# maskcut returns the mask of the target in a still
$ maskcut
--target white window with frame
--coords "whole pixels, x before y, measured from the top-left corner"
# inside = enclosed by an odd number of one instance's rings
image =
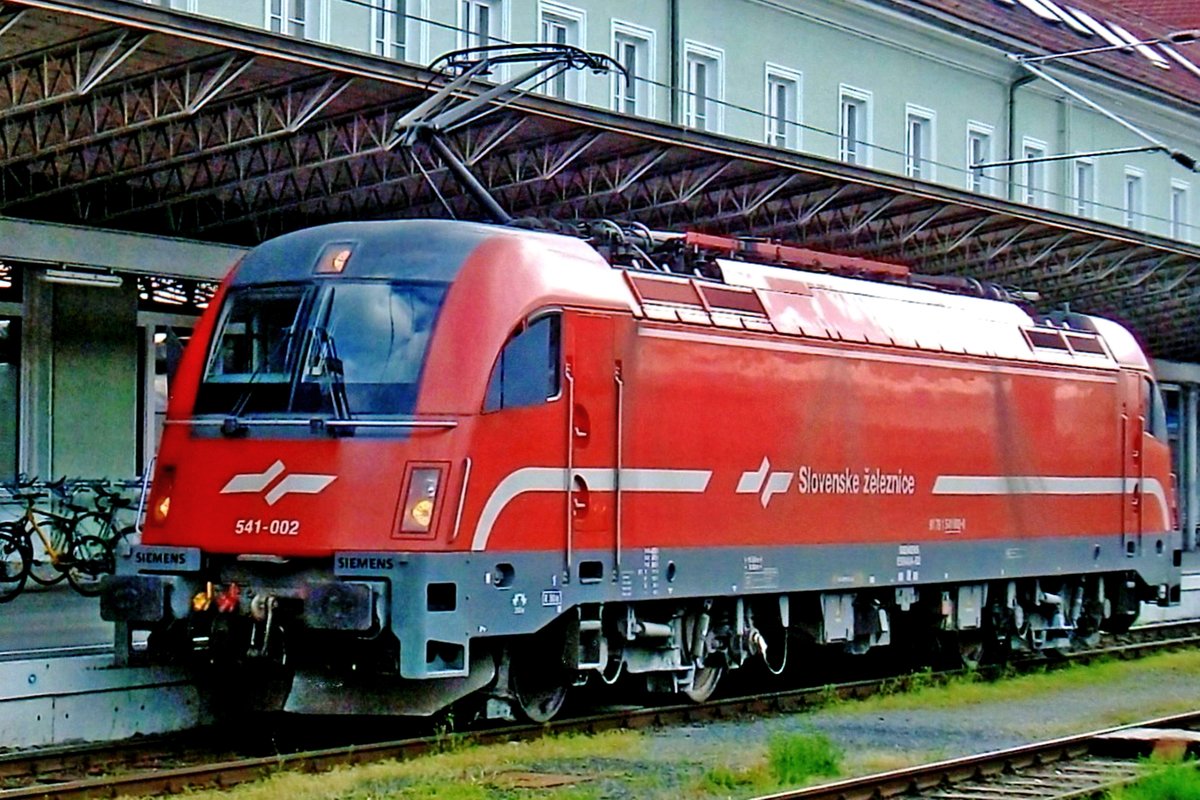
[[[508,39],[508,9],[504,0],[461,0],[459,5],[458,32],[459,48],[472,48],[506,43]]]
[[[418,23],[428,15],[427,0],[370,0],[370,32],[372,53],[377,56],[414,63],[423,63],[425,49],[422,40],[427,34]]]
[[[268,31],[298,38],[319,41],[329,41],[329,0],[266,0],[266,27]]]
[[[872,136],[872,96],[870,92],[843,85],[839,89],[839,160],[848,163],[870,166],[872,160],[870,144]]]
[[[1046,187],[1047,173],[1045,159],[1047,152],[1047,144],[1042,141],[1026,137],[1022,144],[1021,156],[1023,163],[1019,165],[1018,179],[1021,199],[1028,205],[1044,207],[1046,203],[1047,191]]]
[[[1072,195],[1074,202],[1074,213],[1078,216],[1091,219],[1096,218],[1097,207],[1096,203],[1097,193],[1096,168],[1094,160],[1090,158],[1081,158],[1074,161],[1072,167]]]
[[[184,11],[190,13],[198,13],[198,0],[142,0],[147,4],[154,5],[174,10]]]
[[[654,75],[656,38],[653,30],[622,21],[612,20],[612,56],[628,72],[628,80],[615,69],[612,73],[612,110],[625,114],[652,118],[655,112]]]
[[[1123,199],[1122,207],[1123,211],[1123,223],[1127,228],[1136,229],[1141,229],[1144,224],[1145,197],[1144,193],[1145,173],[1142,169],[1126,166],[1124,170]]]
[[[1170,193],[1170,234],[1172,238],[1183,241],[1191,240],[1190,229],[1190,183],[1177,179],[1172,179]]]
[[[972,169],[973,165],[988,164],[995,160],[994,149],[995,136],[993,126],[973,121],[968,122],[966,148],[967,166],[967,189],[980,194],[994,195],[996,190],[996,179],[992,173],[995,168]]]
[[[548,0],[541,0],[538,9],[540,42],[574,46],[582,49],[586,41],[586,11]],[[585,102],[585,85],[586,70],[562,68],[539,87],[539,91],[550,96],[578,102]]]
[[[907,104],[906,109],[905,157],[905,175],[912,178],[928,181],[934,181],[936,177],[936,138],[935,134],[936,112],[928,108]]]
[[[778,65],[767,63],[765,74],[765,142],[778,148],[795,150],[801,148],[801,114],[802,80],[801,73]]]
[[[706,131],[719,132],[723,131],[724,71],[724,54],[722,50],[689,40],[684,45],[685,84],[684,125]]]

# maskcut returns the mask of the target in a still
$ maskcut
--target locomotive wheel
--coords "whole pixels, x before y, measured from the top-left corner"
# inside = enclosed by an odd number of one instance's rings
[[[985,660],[988,649],[981,633],[977,631],[939,631],[934,634],[929,645],[932,649],[933,657],[932,665],[936,669],[952,670],[965,669],[970,670],[978,668]]]
[[[984,662],[987,648],[983,637],[980,633],[959,633],[956,638],[960,664],[964,669],[975,670]]]
[[[236,665],[237,679],[230,679],[230,665],[213,666],[200,674],[197,684],[202,700],[218,725],[226,725],[231,730],[246,734],[259,730],[257,725],[266,715],[283,710],[294,678],[292,671],[272,665],[242,662]]]
[[[1104,620],[1101,626],[1102,630],[1109,633],[1120,634],[1127,632],[1137,618],[1137,611],[1132,612],[1120,612],[1116,613]]]
[[[561,711],[567,697],[568,688],[565,672],[543,665],[534,666],[527,666],[515,669],[510,678],[513,695],[521,714],[534,723],[547,723]]]
[[[697,667],[694,674],[692,688],[684,691],[685,696],[690,700],[697,703],[702,703],[708,700],[715,690],[724,672],[723,667]]]

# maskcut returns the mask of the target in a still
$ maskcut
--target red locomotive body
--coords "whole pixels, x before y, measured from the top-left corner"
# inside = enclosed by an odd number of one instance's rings
[[[491,713],[546,718],[558,710],[565,688],[591,675],[611,683],[620,672],[644,676],[652,687],[705,697],[722,671],[757,656],[779,670],[788,638],[863,651],[900,635],[951,638],[972,659],[985,646],[1061,648],[1131,622],[1142,599],[1169,602],[1178,585],[1178,547],[1162,405],[1146,360],[1129,334],[1113,322],[1076,315],[1038,322],[1013,303],[911,286],[899,268],[793,250],[780,260],[813,268],[785,269],[736,259],[737,245],[695,235],[656,242],[673,253],[674,272],[617,268],[580,238],[466,223],[417,221],[331,225],[284,236],[252,251],[236,269],[196,332],[176,378],[143,537],[106,588],[102,613],[123,623],[120,647],[128,654],[130,629],[150,630],[150,656],[193,656],[205,664],[265,665],[291,682],[288,709],[428,713],[468,694],[486,689]],[[890,279],[866,280],[830,274],[848,268]]]

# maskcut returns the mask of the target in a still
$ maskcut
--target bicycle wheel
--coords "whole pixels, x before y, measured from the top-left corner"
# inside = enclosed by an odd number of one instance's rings
[[[90,511],[89,512],[77,515],[71,523],[71,536],[76,539],[90,536],[110,541],[115,538],[115,529],[109,512]]]
[[[5,526],[0,532],[0,603],[9,602],[21,593],[28,577],[31,561],[27,543],[16,535],[12,526]]]
[[[99,537],[89,535],[73,539],[66,574],[69,584],[80,594],[86,596],[97,596],[102,589],[104,578],[115,570],[115,559],[112,544]]]
[[[47,586],[56,584],[66,578],[66,571],[69,559],[71,535],[54,519],[45,519],[38,522],[41,531],[45,535],[45,539],[35,531],[30,531],[30,535],[27,539],[31,545],[32,558],[29,575],[36,583]]]

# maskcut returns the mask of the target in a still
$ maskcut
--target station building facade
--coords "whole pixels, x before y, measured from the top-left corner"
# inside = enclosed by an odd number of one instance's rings
[[[1200,43],[1188,45],[1168,21],[1135,16],[1102,0],[1000,0],[976,6],[939,0],[395,0],[129,0],[404,63],[424,65],[457,48],[544,40],[609,54],[631,78],[577,72],[557,74],[535,90],[569,102],[678,125],[682,136],[695,129],[817,156],[1028,205],[1032,213],[1052,212],[1122,226],[1132,238],[1149,233],[1186,242],[1200,241],[1200,184],[1185,160],[1200,156],[1200,127],[1195,124],[1200,87]],[[172,346],[185,337],[211,288],[247,242],[196,242],[0,219],[0,274],[0,473],[132,476],[141,473],[151,458]],[[1200,376],[1188,365],[1164,365],[1172,384],[1168,395],[1190,529],[1200,527],[1196,489],[1196,409]],[[1111,49],[1098,57],[1059,57],[1036,64],[1048,81],[1016,61],[1021,54],[1062,53],[1096,47]],[[71,282],[72,266],[98,269],[122,278],[118,286]],[[1163,148],[1133,152],[1155,141]]]
[[[1112,46],[1112,42],[1152,40],[1174,34],[1170,21],[1140,17],[1107,0],[993,0],[988,15],[973,19],[955,16],[946,0],[910,0],[898,3],[868,0],[544,0],[144,0],[170,8],[421,66],[457,48],[525,42],[556,42],[611,55],[633,79],[575,71],[553,77],[536,90],[562,99],[801,151],[1126,227],[1193,242],[1200,214],[1195,174],[1160,152],[1086,155],[1148,144],[1120,122],[1023,69],[1010,56]],[[1200,133],[1194,120],[1200,95],[1200,45],[1167,43],[1116,50],[1103,69],[1090,69],[1084,56],[1037,62],[1087,99],[1170,147],[1193,156],[1200,154]],[[979,169],[971,165],[1068,154],[1081,157]]]

